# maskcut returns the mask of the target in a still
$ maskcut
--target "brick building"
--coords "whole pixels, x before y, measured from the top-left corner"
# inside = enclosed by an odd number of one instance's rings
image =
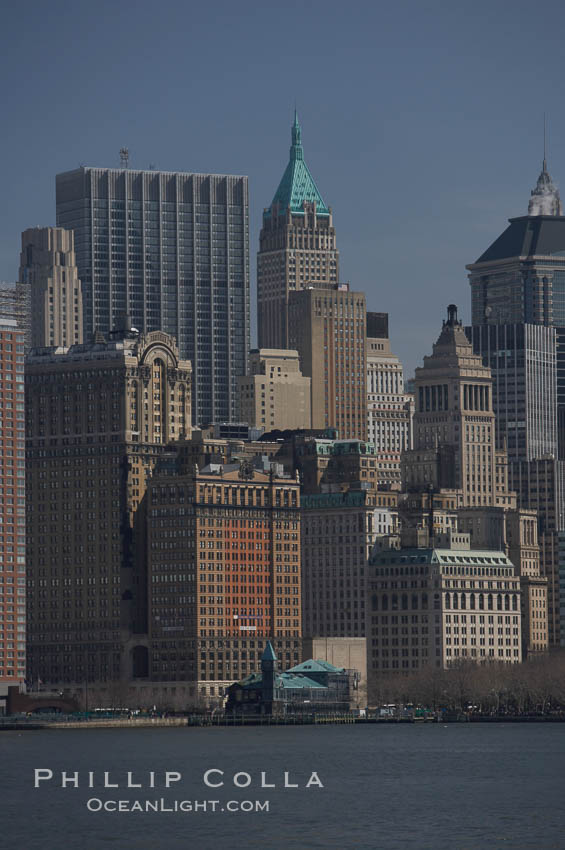
[[[258,664],[265,641],[271,640],[281,658],[292,664],[300,661],[301,615],[300,486],[295,479],[257,471],[247,461],[240,464],[210,464],[201,469],[183,464],[180,455],[174,453],[163,460],[151,482],[148,493],[149,603],[149,640],[151,655],[151,680],[182,684],[188,697],[197,693],[208,701],[220,698],[228,685],[250,673]]]
[[[28,556],[28,632],[29,678],[58,686],[75,686],[85,691],[100,684],[147,676],[147,609],[144,504],[145,485],[167,442],[191,433],[191,363],[181,360],[172,337],[157,331],[144,336],[123,330],[107,340],[100,334],[92,344],[36,350],[26,363],[27,417]]]
[[[0,520],[1,524],[0,541],[0,695],[7,693],[8,686],[23,683],[26,678],[26,568],[25,529],[26,525],[25,508],[25,424],[24,401],[24,334],[10,309],[3,316],[0,312],[0,377],[2,381],[0,436]]]

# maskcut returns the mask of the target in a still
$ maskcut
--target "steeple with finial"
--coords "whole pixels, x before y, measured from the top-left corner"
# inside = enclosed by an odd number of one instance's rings
[[[291,134],[292,142],[290,150],[290,161],[303,160],[303,150],[301,140],[301,131],[296,108],[294,109],[294,121],[291,130]]]
[[[563,216],[563,208],[559,192],[547,170],[546,147],[546,120],[544,115],[544,145],[542,170],[538,178],[536,186],[531,192],[531,196],[528,207],[528,216]]]
[[[273,709],[273,704],[275,695],[275,691],[277,670],[277,658],[271,642],[267,640],[261,659],[262,687],[262,710],[266,713],[271,714]]]
[[[316,212],[318,216],[329,216],[329,211],[304,160],[304,155],[301,138],[301,129],[296,108],[294,112],[294,118],[291,128],[291,141],[289,161],[274,197],[271,206],[277,204],[283,213],[289,208],[294,214],[304,214],[304,202],[316,205]],[[264,215],[268,217],[272,213],[270,208],[265,211]]]

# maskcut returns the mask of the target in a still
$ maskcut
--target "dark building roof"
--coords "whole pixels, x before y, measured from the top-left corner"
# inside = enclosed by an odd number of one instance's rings
[[[565,257],[565,216],[525,216],[509,219],[510,224],[507,228],[476,261],[477,264],[521,256],[548,255],[560,254]]]
[[[388,321],[389,317],[388,313],[372,312],[367,312],[366,317],[366,333],[367,337],[374,338],[388,339],[389,333]]]

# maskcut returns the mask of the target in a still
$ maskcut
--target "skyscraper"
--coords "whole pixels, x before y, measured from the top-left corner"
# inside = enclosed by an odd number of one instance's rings
[[[350,292],[347,283],[323,289],[311,288],[290,292],[288,307],[291,347],[299,352],[302,374],[311,378],[311,406],[312,428],[337,428],[341,439],[366,439],[367,427],[366,356],[366,307],[364,293]]]
[[[480,324],[466,330],[467,336],[472,343],[475,354],[481,355],[484,364],[490,368],[493,378],[493,406],[496,415],[495,428],[497,449],[506,448],[510,462],[527,461],[550,454],[557,458],[558,448],[556,391],[556,332],[554,328],[530,324]]]
[[[3,387],[0,402],[0,514],[2,531],[0,538],[0,693],[4,694],[8,686],[23,683],[26,678],[26,554],[25,521],[25,427],[24,398],[24,334],[14,317],[10,318],[8,311],[4,310],[0,320],[0,375]]]
[[[253,672],[266,639],[270,639],[287,662],[297,663],[300,659],[301,615],[300,486],[295,478],[256,470],[250,462],[208,464],[198,471],[181,443],[159,466],[149,486],[148,550],[149,554],[149,630],[152,679],[197,688],[200,698],[208,701],[220,698],[226,685]]]
[[[509,226],[474,263],[467,265],[472,295],[472,325],[526,323],[560,326],[565,325],[565,222],[559,195],[552,182],[544,158],[543,167],[536,187],[532,192],[527,215],[509,219]]]
[[[377,535],[382,532],[383,519],[387,524],[386,532],[391,533],[393,524],[391,501],[396,500],[397,493],[377,493],[377,473],[374,446],[357,439],[337,440],[330,430],[324,436],[298,435],[293,438],[295,467],[299,472],[302,485],[301,507],[302,511],[302,528],[303,634],[310,638],[317,637],[362,638],[365,634],[365,619],[366,569],[368,558]]]
[[[509,226],[476,261],[468,266],[472,297],[472,326],[481,325],[533,324],[555,327],[557,339],[557,394],[558,416],[565,425],[565,219],[559,194],[548,173],[545,157],[542,169],[528,206],[528,215],[509,219]],[[565,428],[561,428],[559,456],[565,459]]]
[[[368,439],[375,447],[379,482],[400,487],[401,477],[401,468],[400,461],[402,452],[411,448],[411,409],[410,398],[404,392],[403,368],[399,359],[391,351],[388,329],[388,314],[368,312],[367,317],[367,393]]]
[[[19,283],[29,289],[30,319],[31,347],[58,346],[67,346],[83,343],[83,309],[81,283],[78,277],[74,252],[74,235],[72,230],[50,227],[26,229],[22,234],[22,249],[20,257]]]
[[[31,309],[30,288],[24,284],[17,282],[15,284],[5,283],[0,283],[0,318],[5,318],[17,322],[18,329],[23,332],[25,348],[27,352],[31,346]]]
[[[548,172],[545,156],[542,170],[529,201],[527,215],[510,219],[510,225],[468,269],[472,295],[472,337],[475,350],[491,366],[494,384],[493,400],[495,412],[500,421],[497,437],[506,439],[510,457],[509,472],[511,488],[516,491],[520,508],[538,511],[541,572],[548,580],[550,645],[559,645],[559,533],[565,529],[565,265],[565,219],[559,194]],[[555,419],[554,395],[557,408]]]
[[[377,497],[375,491],[352,485],[350,490],[303,495],[302,502],[303,631],[306,637],[363,637],[365,633],[365,603],[367,562],[377,533],[377,518],[381,511],[376,508]],[[352,451],[359,451],[363,444],[357,445],[351,444]]]
[[[57,225],[74,230],[76,260],[83,291],[85,340],[89,340],[96,330],[107,333],[116,327],[121,316],[128,314],[134,327],[143,333],[160,330],[176,338],[181,358],[190,360],[193,367],[193,422],[203,424],[215,421],[234,421],[237,416],[237,377],[246,373],[249,340],[248,182],[246,177],[83,167],[57,176]]]
[[[165,443],[190,434],[190,362],[180,360],[174,339],[157,331],[144,336],[125,331],[107,340],[99,333],[95,342],[78,346],[43,349],[31,355],[26,362],[27,414],[28,541],[28,644],[30,677],[54,684],[76,685],[78,693],[113,682],[148,677],[145,509],[144,490],[158,457],[165,451]]]
[[[480,356],[474,354],[461,323],[457,318],[457,307],[449,304],[447,318],[431,355],[424,357],[424,366],[416,370],[415,384],[416,408],[414,419],[414,449],[403,455],[404,480],[409,489],[430,487],[462,490],[462,506],[495,505],[496,458],[494,434],[495,425],[492,404],[492,382],[490,369],[484,366]]]
[[[238,381],[240,396],[240,417],[242,422],[266,431],[292,429],[309,429],[311,425],[311,379],[301,374],[298,352],[290,350],[272,349],[251,350],[249,360],[249,375],[240,377]]]
[[[331,209],[325,204],[305,162],[301,138],[301,129],[295,112],[289,162],[270,206],[264,210],[257,265],[258,333],[259,348],[291,348],[288,318],[288,300],[290,292],[309,287],[320,287],[337,283],[339,279],[339,259]]]
[[[548,639],[547,618],[548,581],[540,572],[540,560],[535,511],[516,508],[516,494],[508,488],[508,461],[504,437],[496,444],[496,423],[492,408],[494,387],[488,362],[483,363],[480,354],[474,352],[457,317],[456,306],[449,305],[447,319],[431,356],[424,358],[424,367],[416,370],[415,448],[402,456],[404,483],[408,492],[398,505],[404,534],[412,534],[410,545],[425,537],[431,547],[436,536],[448,531],[469,534],[475,550],[504,550],[513,562],[520,580],[523,650],[524,656],[546,651]],[[515,356],[509,371],[508,395],[513,394],[512,371],[518,371],[520,356]],[[519,400],[512,399],[509,416],[523,411]],[[504,336],[494,342],[510,344],[510,337]],[[511,338],[520,345],[525,339],[518,334]],[[540,363],[542,374],[548,364]],[[542,332],[541,339],[551,338]]]

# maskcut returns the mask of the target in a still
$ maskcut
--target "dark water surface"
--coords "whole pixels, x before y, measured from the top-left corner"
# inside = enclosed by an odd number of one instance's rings
[[[109,730],[0,732],[0,846],[36,850],[216,850],[223,847],[307,850],[493,850],[552,850],[565,848],[565,724],[413,725],[303,727]],[[174,800],[218,800],[218,811],[180,812],[89,812],[85,803],[90,800],[164,800],[169,807]],[[269,801],[270,812],[222,812],[229,801]],[[224,788],[207,788],[201,777],[210,767],[225,771]],[[103,771],[110,771],[109,781],[122,783],[120,788],[88,787],[88,771],[95,771],[95,782],[103,783]],[[61,771],[79,771],[80,788],[61,788]],[[230,778],[239,771],[250,773],[254,780],[248,789],[235,789]],[[34,788],[34,768],[51,769],[55,778]],[[167,789],[162,786],[164,771],[180,771],[183,779]],[[317,772],[325,788],[303,788],[313,770]],[[143,789],[126,788],[126,771],[133,771],[132,782],[144,782]],[[284,771],[301,788],[284,790]],[[277,788],[260,788],[262,770]],[[149,771],[155,771],[155,788],[149,788]]]

